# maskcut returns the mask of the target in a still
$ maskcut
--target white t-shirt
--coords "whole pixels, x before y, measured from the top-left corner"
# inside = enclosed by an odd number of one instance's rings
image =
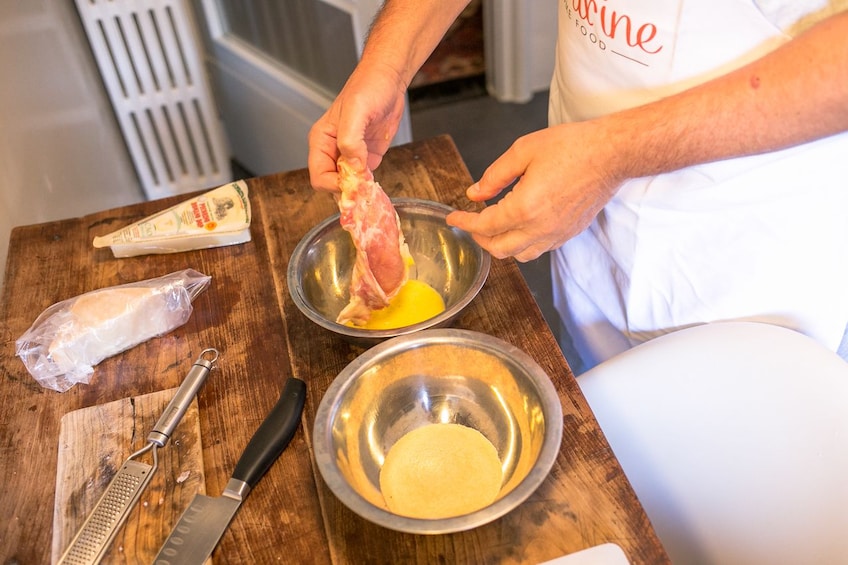
[[[623,186],[588,229],[551,254],[555,305],[581,359],[570,359],[578,372],[648,339],[692,325],[721,320],[759,320],[797,329],[836,351],[848,325],[848,133],[773,153],[706,164],[649,178],[632,179]],[[556,67],[551,87],[550,120],[552,124],[587,119],[661,98],[718,76],[764,55],[789,39],[796,22],[828,7],[826,0],[563,0],[559,7],[559,37]],[[587,149],[563,147],[564,152]]]

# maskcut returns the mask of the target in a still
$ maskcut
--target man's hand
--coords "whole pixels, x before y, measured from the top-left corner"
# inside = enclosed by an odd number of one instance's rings
[[[361,171],[366,167],[372,171],[379,165],[399,126],[405,102],[405,85],[397,74],[388,67],[378,65],[373,68],[358,67],[351,76],[342,91],[325,114],[314,124],[309,134],[309,152],[308,165],[311,183],[316,190],[338,191],[338,175],[335,164],[342,155]]]
[[[472,201],[482,201],[493,198],[517,179],[515,186],[502,200],[479,213],[455,211],[446,220],[451,225],[470,232],[478,243],[497,258],[513,256],[520,261],[529,261],[561,245],[587,227],[625,179],[617,172],[615,152],[602,126],[592,122],[559,125],[538,131],[520,138],[486,170],[480,180],[468,189],[467,194]]]
[[[366,167],[372,171],[377,168],[396,133],[403,113],[406,90],[414,75],[436,46],[450,25],[467,4],[469,0],[386,0],[371,28],[361,59],[339,95],[325,114],[315,123],[310,131],[308,165],[311,183],[316,190],[338,191],[337,159],[343,155],[353,166],[360,165],[360,171]]]

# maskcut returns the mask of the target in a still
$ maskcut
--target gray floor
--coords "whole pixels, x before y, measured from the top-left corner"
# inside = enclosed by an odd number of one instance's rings
[[[422,139],[446,133],[452,136],[474,179],[478,179],[492,161],[505,151],[517,137],[545,127],[547,123],[547,110],[548,92],[538,93],[528,104],[515,104],[501,103],[485,95],[433,104],[420,103],[412,105],[411,116],[414,140]],[[558,325],[552,304],[549,270],[549,258],[547,254],[538,259],[519,266],[553,332],[558,334]]]

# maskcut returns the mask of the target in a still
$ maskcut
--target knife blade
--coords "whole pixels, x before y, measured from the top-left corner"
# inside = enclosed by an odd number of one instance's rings
[[[247,496],[289,444],[298,427],[305,400],[305,382],[291,376],[286,382],[278,401],[254,434],[243,452],[223,493],[218,498],[197,494],[183,514],[160,550],[154,561],[155,565],[177,565],[202,564],[212,553],[229,524]]]

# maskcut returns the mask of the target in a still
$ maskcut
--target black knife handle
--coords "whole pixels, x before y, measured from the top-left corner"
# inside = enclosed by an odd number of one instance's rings
[[[235,467],[232,477],[249,485],[251,489],[255,486],[285,449],[297,430],[305,401],[306,385],[302,380],[290,376],[286,382],[279,400],[253,435]]]

